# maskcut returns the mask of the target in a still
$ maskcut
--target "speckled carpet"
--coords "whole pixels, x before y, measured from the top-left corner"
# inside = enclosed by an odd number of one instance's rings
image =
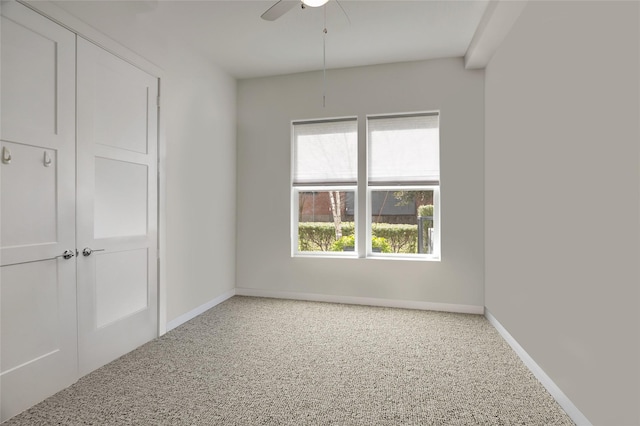
[[[258,298],[235,296],[198,317],[81,379],[77,383],[8,421],[3,425],[546,425],[573,425],[569,418],[483,316]]]

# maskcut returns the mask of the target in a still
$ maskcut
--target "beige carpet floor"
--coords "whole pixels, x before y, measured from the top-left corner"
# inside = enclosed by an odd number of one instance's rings
[[[161,337],[82,378],[75,384],[9,421],[5,425],[544,425],[573,425],[571,420],[483,316],[473,315],[245,297],[236,296]]]

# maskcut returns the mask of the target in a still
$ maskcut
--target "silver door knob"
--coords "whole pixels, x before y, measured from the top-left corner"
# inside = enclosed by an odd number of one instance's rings
[[[104,249],[95,249],[95,250],[88,247],[85,247],[82,252],[83,256],[87,257],[91,255],[93,252],[104,251]]]
[[[75,252],[71,250],[65,250],[62,255],[63,258],[65,259],[69,259],[75,256]]]

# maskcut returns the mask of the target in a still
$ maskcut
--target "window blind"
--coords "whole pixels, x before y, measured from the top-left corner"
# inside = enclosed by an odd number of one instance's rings
[[[409,184],[438,185],[440,178],[439,155],[439,118],[438,114],[417,115],[390,117],[369,117],[367,122],[368,136],[368,179],[370,184],[378,185],[393,184]]]
[[[347,120],[294,123],[293,170],[293,185],[334,184],[356,184],[357,180],[357,122],[354,118]]]

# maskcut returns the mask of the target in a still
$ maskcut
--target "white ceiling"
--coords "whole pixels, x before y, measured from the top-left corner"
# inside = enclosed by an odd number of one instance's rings
[[[54,1],[60,7],[124,45],[158,63],[154,47],[178,43],[199,51],[237,79],[318,70],[323,68],[323,48],[324,8],[295,8],[274,22],[265,21],[259,17],[277,0],[247,1],[243,0],[209,1],[164,0],[124,1]],[[326,7],[326,68],[337,68],[448,57],[464,56],[488,3],[488,0],[415,0],[411,1],[341,0],[340,3],[349,16],[350,24],[335,0],[330,0]]]

